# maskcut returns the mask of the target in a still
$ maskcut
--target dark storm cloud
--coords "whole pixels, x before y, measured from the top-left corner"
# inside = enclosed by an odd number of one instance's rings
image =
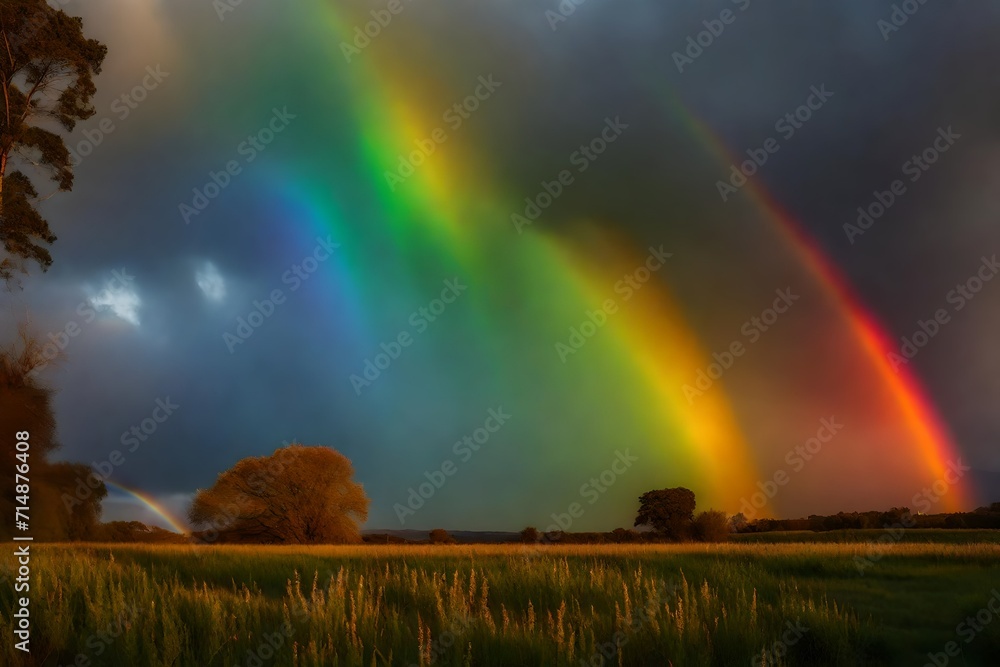
[[[542,179],[551,180],[574,149],[593,136],[603,116],[618,114],[632,124],[629,135],[596,163],[593,186],[570,189],[538,225],[570,235],[575,220],[598,214],[649,240],[666,240],[697,255],[698,270],[705,276],[733,261],[724,242],[715,242],[707,253],[699,229],[709,228],[723,237],[737,237],[748,216],[738,203],[720,206],[714,183],[728,177],[728,165],[713,164],[689,139],[690,132],[649,91],[658,87],[673,89],[679,100],[707,123],[741,159],[775,133],[775,122],[804,102],[812,86],[826,86],[835,95],[774,155],[755,178],[796,216],[846,274],[860,296],[898,337],[911,335],[921,321],[947,305],[947,294],[973,276],[982,259],[1000,250],[995,160],[1000,142],[1000,94],[992,70],[1000,50],[994,36],[1000,14],[994,5],[965,3],[925,3],[903,24],[890,2],[799,3],[703,3],[674,6],[657,3],[588,3],[581,5],[551,33],[542,18],[492,27],[465,14],[450,24],[451,34],[477,33],[478,56],[461,61],[469,74],[503,61],[510,88],[486,113],[486,125],[469,128],[491,146],[490,158],[522,195],[535,195]],[[997,471],[995,409],[1000,393],[995,377],[1000,356],[989,342],[996,332],[1000,285],[991,285],[966,306],[912,364],[954,428],[956,438],[976,467]],[[852,243],[843,227],[899,178],[908,188],[882,219]],[[733,10],[734,21],[679,73],[673,56],[725,9]],[[941,131],[962,137],[914,183],[902,170],[906,162],[934,144]],[[717,281],[703,279],[703,295],[711,295]],[[1000,492],[993,478],[985,488],[988,498]],[[760,257],[760,273],[769,264],[766,255]]]
[[[739,193],[728,206],[719,200],[715,182],[728,177],[728,165],[718,164],[663,101],[668,90],[708,124],[737,156],[775,135],[774,122],[803,102],[812,86],[825,85],[836,94],[755,176],[810,230],[893,332],[903,337],[938,307],[954,284],[974,274],[981,255],[1000,252],[996,165],[1000,141],[1000,96],[993,67],[1000,55],[997,9],[984,3],[929,2],[886,41],[876,22],[891,14],[891,2],[811,2],[613,3],[589,0],[552,31],[543,11],[556,2],[409,8],[378,49],[421,35],[441,48],[433,53],[440,75],[455,86],[492,71],[506,86],[466,130],[468,146],[482,146],[507,197],[518,203],[566,166],[572,152],[598,134],[606,117],[619,117],[631,126],[578,186],[569,190],[539,225],[544,230],[569,235],[580,216],[611,220],[642,242],[669,242],[683,251],[678,271],[686,277],[711,276],[738,260],[745,270],[782,277],[766,256],[740,259],[742,234],[757,221]],[[45,205],[60,237],[51,274],[30,280],[20,299],[43,332],[58,332],[72,319],[89,283],[98,290],[114,268],[126,267],[135,274],[141,323],[137,328],[105,316],[87,327],[68,349],[69,360],[56,375],[60,432],[66,459],[102,461],[128,429],[150,415],[157,399],[170,397],[181,406],[120,469],[121,478],[153,491],[185,493],[207,484],[239,455],[267,453],[288,438],[354,447],[358,471],[375,470],[379,457],[363,447],[364,434],[347,415],[357,403],[342,379],[353,370],[314,355],[331,341],[296,324],[314,319],[319,286],[307,286],[246,344],[230,355],[221,338],[251,300],[266,296],[286,269],[310,249],[310,238],[274,243],[284,233],[254,197],[256,182],[240,179],[204,214],[185,227],[176,206],[235,152],[241,138],[261,125],[270,109],[213,93],[224,80],[251,91],[260,73],[241,69],[250,40],[219,38],[221,28],[237,30],[259,18],[257,11],[242,7],[222,27],[204,2],[159,9],[175,50],[163,50],[162,63],[172,75],[80,167],[76,190]],[[1000,471],[996,453],[999,355],[995,347],[1000,280],[969,305],[914,362],[975,467]],[[931,143],[939,127],[953,126],[963,139],[873,227],[851,245],[842,228],[899,174],[902,162]],[[709,339],[726,340],[728,323],[709,304],[729,299],[740,314],[756,308],[756,290],[733,274],[690,281],[680,288]],[[134,85],[148,63],[123,56],[100,81],[99,114],[109,114],[114,98]],[[672,56],[726,8],[736,19],[681,74]],[[206,299],[195,283],[195,271],[208,260],[218,268],[230,295],[221,306]],[[319,97],[311,86],[294,86],[272,71],[277,100],[292,99],[307,107]],[[375,485],[386,508],[406,476]],[[292,136],[267,157],[270,165],[309,138]],[[82,10],[97,26],[116,19],[89,7]],[[285,391],[287,386],[307,386],[306,398]],[[182,58],[184,48],[206,56]],[[1000,494],[995,474],[989,495]]]

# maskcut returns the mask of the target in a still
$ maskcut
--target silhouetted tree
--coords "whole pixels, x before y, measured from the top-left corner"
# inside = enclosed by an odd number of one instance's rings
[[[103,480],[96,476],[89,465],[81,463],[57,462],[44,465],[37,474],[39,485],[35,490],[35,506],[36,524],[41,528],[43,536],[48,539],[78,541],[100,539],[101,502],[108,494]],[[80,493],[81,481],[86,485],[86,494]]]
[[[905,507],[892,507],[887,511],[880,514],[880,527],[899,525],[910,518],[911,513],[909,508]]]
[[[531,544],[538,542],[541,536],[538,530],[534,527],[525,527],[520,533],[521,542]]]
[[[55,439],[55,421],[51,406],[52,391],[40,383],[34,371],[46,361],[42,354],[42,344],[25,323],[19,328],[18,339],[12,344],[0,350],[0,433],[11,434],[21,431],[29,431],[30,455],[44,460],[57,446]],[[12,470],[15,462],[16,444],[10,436],[3,438],[4,474]]]
[[[698,514],[693,523],[693,530],[695,539],[704,542],[723,542],[727,540],[730,532],[729,523],[724,512],[713,510],[708,510]]]
[[[440,528],[431,530],[429,534],[429,539],[432,544],[455,544],[456,540],[445,530]]]
[[[83,494],[77,490],[78,482],[92,478],[92,470],[85,464],[49,461],[49,457],[57,447],[55,436],[55,421],[51,406],[52,391],[40,383],[34,372],[39,365],[47,362],[41,355],[41,343],[25,326],[21,326],[17,343],[0,350],[0,432],[14,435],[27,432],[27,452],[17,451],[17,439],[9,437],[2,441],[2,470],[0,474],[0,510],[4,517],[0,534],[6,537],[12,532],[16,498],[18,466],[27,465],[30,488],[29,500],[32,535],[36,540],[96,540],[102,501],[108,495],[103,481],[95,478]]]
[[[748,526],[748,522],[745,515],[741,512],[729,518],[729,528],[730,532],[740,532],[746,530]]]
[[[544,533],[542,541],[549,544],[556,543],[560,543],[564,542],[567,534],[560,530],[552,530]]]
[[[637,535],[635,532],[620,527],[614,529],[611,533],[612,540],[617,543],[625,543],[634,541]]]
[[[640,506],[634,526],[650,526],[672,539],[682,540],[689,536],[696,503],[695,495],[691,490],[681,487],[647,491],[639,498]]]
[[[198,492],[189,511],[189,518],[194,526],[209,526],[222,542],[294,544],[355,543],[360,541],[359,524],[366,520],[370,501],[365,494],[362,485],[352,481],[353,469],[349,459],[329,447],[294,445],[276,450],[271,456],[244,458],[229,470],[219,475],[213,487]]]
[[[97,480],[84,496],[75,490],[78,479],[91,476],[91,469],[83,464],[51,463],[48,458],[57,447],[55,436],[55,421],[51,405],[52,391],[39,382],[34,372],[39,365],[46,362],[41,354],[41,343],[25,326],[21,326],[17,343],[0,350],[0,433],[8,434],[0,443],[0,513],[3,517],[0,527],[0,536],[7,538],[14,530],[15,510],[17,481],[16,474],[27,466],[27,477],[31,480],[29,500],[32,535],[36,540],[74,540],[93,539],[101,510],[100,503],[107,493],[103,483]],[[28,438],[19,440],[28,443],[27,451],[18,451],[16,434],[25,434]]]
[[[28,175],[19,169],[30,167],[55,182],[61,191],[71,190],[73,183],[73,164],[62,136],[49,129],[56,125],[71,132],[78,122],[92,117],[95,112],[91,100],[96,91],[92,77],[100,73],[107,47],[83,35],[82,20],[50,6],[45,0],[4,0],[0,5],[0,75],[3,97],[0,113],[0,242],[6,255],[0,259],[0,280],[10,281],[16,271],[26,272],[24,261],[34,259],[45,271],[51,264],[51,255],[45,246],[56,241],[47,222],[37,210],[38,193]]]

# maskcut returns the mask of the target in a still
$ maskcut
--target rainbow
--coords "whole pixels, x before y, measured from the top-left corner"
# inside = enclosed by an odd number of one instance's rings
[[[515,206],[491,192],[487,168],[474,155],[458,154],[455,145],[428,160],[403,184],[392,188],[385,179],[386,166],[396,164],[400,154],[411,150],[416,140],[429,136],[441,119],[431,100],[448,99],[451,92],[439,89],[402,62],[378,64],[379,53],[368,53],[344,69],[360,137],[360,152],[367,167],[370,185],[382,205],[381,218],[389,227],[403,266],[417,254],[426,255],[469,278],[476,303],[476,328],[494,336],[489,345],[497,374],[502,375],[506,341],[502,340],[502,323],[496,321],[499,284],[530,291],[532,284],[546,284],[562,303],[549,311],[541,328],[564,339],[570,327],[611,296],[616,280],[642,263],[645,257],[593,225],[589,246],[574,248],[543,234],[517,234],[509,221]],[[683,386],[711,361],[664,287],[648,285],[609,324],[614,336],[605,349],[614,363],[603,367],[601,375],[580,376],[574,390],[586,397],[601,393],[610,385],[643,385],[648,409],[641,412],[654,441],[660,441],[659,465],[676,472],[678,483],[687,482],[703,497],[722,507],[738,507],[740,499],[753,491],[758,475],[753,456],[723,391],[711,392],[692,404],[683,394]],[[330,60],[345,63],[338,42],[354,39],[348,25],[330,8],[328,24],[341,39],[330,42]],[[515,252],[523,258],[518,268],[520,277],[492,257]],[[407,282],[421,282],[422,276],[415,267]],[[587,257],[602,254],[601,268]],[[412,92],[412,81],[421,81],[420,94]],[[339,228],[339,234],[357,234],[353,229]]]
[[[339,105],[347,101],[352,130],[317,127],[315,141],[347,147],[347,160],[360,165],[361,192],[352,192],[375,224],[351,224],[332,181],[360,177],[356,171],[330,174],[328,161],[296,166],[294,173],[271,174],[267,180],[272,193],[279,182],[281,211],[294,223],[330,231],[344,243],[334,282],[350,309],[349,321],[360,352],[381,333],[398,327],[398,320],[370,304],[414,303],[436,286],[436,276],[460,275],[469,284],[468,311],[462,344],[490,363],[492,384],[513,394],[545,386],[562,400],[578,401],[576,410],[585,414],[603,401],[618,419],[634,423],[650,458],[648,465],[664,471],[665,478],[690,487],[709,504],[732,511],[757,488],[759,454],[745,436],[724,387],[716,388],[691,403],[682,390],[711,360],[664,281],[652,281],[614,315],[583,351],[590,365],[556,364],[550,351],[525,350],[522,339],[557,341],[612,295],[618,278],[642,264],[646,253],[596,221],[581,221],[572,240],[534,230],[518,235],[509,220],[523,194],[500,193],[483,157],[453,141],[398,184],[385,177],[400,158],[441,124],[440,102],[456,95],[442,81],[423,75],[421,56],[434,46],[408,41],[404,60],[397,40],[391,54],[373,45],[347,66],[339,43],[353,41],[353,28],[369,19],[325,2],[303,29],[313,32],[331,64],[330,77]],[[752,181],[744,187],[745,194],[782,240],[787,252],[808,274],[838,314],[855,351],[888,400],[878,403],[885,420],[905,429],[913,443],[923,480],[940,480],[958,451],[916,378],[905,367],[894,371],[886,355],[893,349],[887,335],[841,275],[799,224]],[[653,86],[661,102],[722,165],[733,161],[723,142],[670,92]],[[972,488],[966,483],[943,499],[950,508],[969,507]],[[461,395],[461,383],[447,378],[434,378],[447,397]],[[380,256],[379,280],[358,279],[370,275],[372,247]],[[533,365],[531,380],[514,360]],[[628,387],[626,398],[612,394],[615,387]],[[515,341],[509,330],[516,326],[525,335]],[[593,439],[615,434],[593,432]]]
[[[853,334],[853,342],[862,352],[891,395],[896,418],[906,425],[918,454],[931,482],[944,479],[950,463],[959,460],[958,449],[916,376],[904,364],[894,368],[889,355],[899,351],[881,325],[856,294],[841,271],[837,269],[796,219],[768,194],[758,179],[750,178],[741,189],[777,231],[785,245],[792,251],[837,309]],[[720,164],[727,167],[740,161],[709,126],[684,105],[673,91],[661,91],[660,98],[671,114],[688,128],[714,156]],[[941,499],[950,512],[973,506],[976,498],[970,481],[965,480]]]
[[[105,479],[104,483],[108,486],[118,490],[138,500],[166,522],[175,532],[183,535],[189,532],[182,521],[173,516],[171,512],[144,492],[131,488],[120,483]]]

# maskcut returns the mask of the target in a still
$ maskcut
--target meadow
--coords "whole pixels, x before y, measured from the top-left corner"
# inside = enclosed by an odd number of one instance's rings
[[[960,643],[963,653],[951,665],[995,665],[1000,654],[1000,617],[982,626],[967,643],[958,624],[987,608],[993,588],[1000,586],[1000,544],[899,543],[881,546],[841,543],[526,546],[510,545],[301,547],[119,545],[36,545],[32,559],[32,654],[28,660],[5,641],[0,665],[248,666],[281,665],[555,666],[610,665],[923,665],[951,640]],[[0,591],[0,614],[8,628],[14,593],[7,584]],[[857,557],[872,564],[860,574]]]

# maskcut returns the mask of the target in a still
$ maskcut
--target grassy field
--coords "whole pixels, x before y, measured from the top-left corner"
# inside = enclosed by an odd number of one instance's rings
[[[993,588],[1000,587],[1000,544],[899,544],[873,549],[869,544],[733,544],[720,545],[523,547],[519,546],[296,547],[34,546],[32,561],[32,659],[27,661],[5,641],[0,665],[230,666],[297,665],[466,665],[470,666],[657,665],[783,665],[922,665],[950,641],[960,642],[963,654],[950,662],[956,665],[996,665],[1000,650],[1000,617],[981,627],[969,643],[956,633],[960,622],[986,608]],[[14,592],[7,583],[0,590],[0,614],[9,629]],[[857,558],[869,563],[860,574]]]

